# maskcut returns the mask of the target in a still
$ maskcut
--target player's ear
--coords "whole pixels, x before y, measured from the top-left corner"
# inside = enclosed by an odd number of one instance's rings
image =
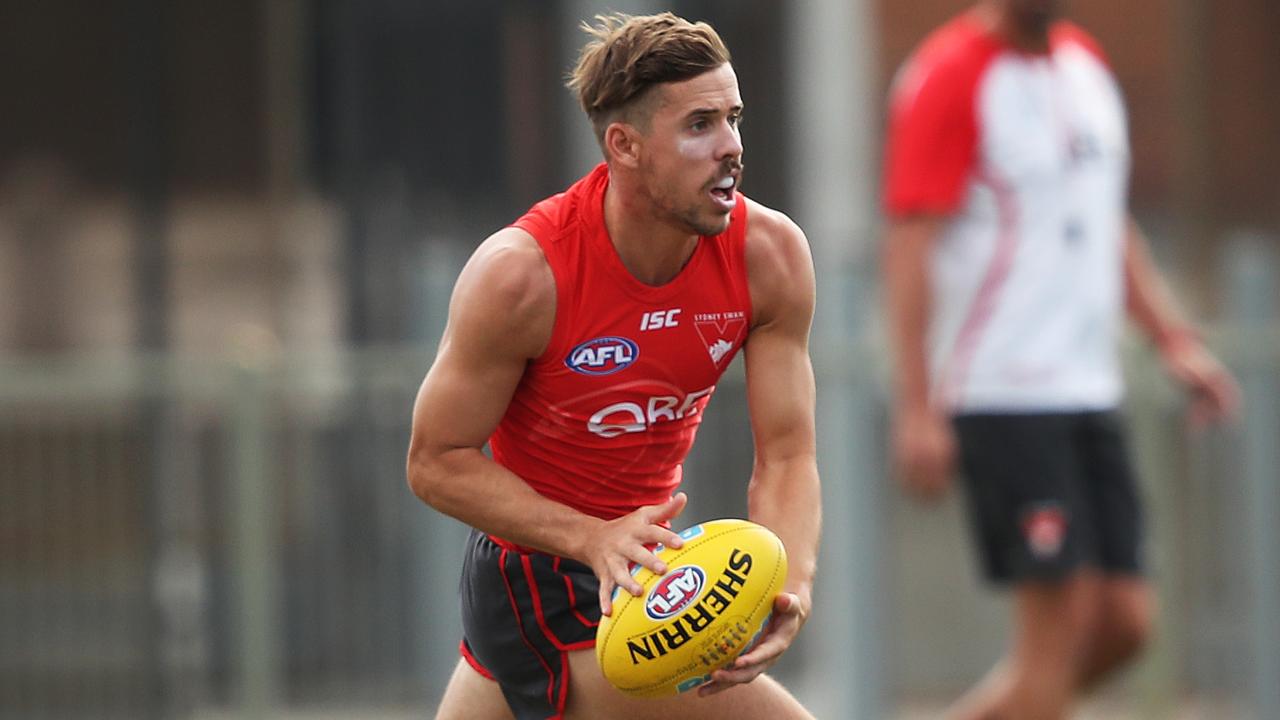
[[[621,121],[611,122],[604,132],[604,145],[608,156],[611,160],[624,166],[633,168],[638,166],[640,157],[642,136],[636,128],[628,123]]]

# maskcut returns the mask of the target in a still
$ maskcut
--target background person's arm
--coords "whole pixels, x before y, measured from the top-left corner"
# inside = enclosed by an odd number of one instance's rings
[[[661,505],[645,507],[616,520],[605,522],[542,496],[521,479],[483,454],[482,448],[504,414],[529,361],[542,353],[551,335],[555,310],[554,278],[534,240],[524,231],[506,228],[483,243],[459,276],[450,305],[449,318],[436,360],[423,381],[415,403],[407,469],[408,484],[425,503],[480,530],[519,544],[589,563],[601,581],[601,608],[610,613],[609,597],[616,583],[636,595],[642,591],[626,566],[632,560],[660,573],[666,568],[644,545],[659,542],[678,548],[682,542],[673,532],[657,525],[677,515],[686,503],[682,494]]]
[[[962,209],[968,185],[979,158],[976,89],[983,65],[965,62],[959,54],[919,51],[906,62],[894,81],[889,103],[889,121],[885,140],[884,203],[887,216],[883,250],[884,289],[890,347],[894,364],[892,441],[895,475],[909,493],[928,500],[940,496],[949,486],[956,453],[954,435],[945,407],[933,405],[939,399],[931,389],[928,368],[927,337],[935,299],[930,296],[930,258],[932,247],[950,217]]]
[[[944,411],[932,403],[928,368],[927,337],[933,304],[930,282],[930,257],[932,245],[944,227],[945,217],[930,215],[917,215],[889,220],[883,248],[883,280],[893,362],[893,416],[892,449],[899,479],[910,492],[925,498],[933,498],[943,493],[949,485],[956,453],[954,435]]]
[[[1239,406],[1239,390],[1233,377],[1205,347],[1189,322],[1178,308],[1167,286],[1151,258],[1146,239],[1137,223],[1130,217],[1127,227],[1124,254],[1125,304],[1129,315],[1147,334],[1155,344],[1170,374],[1191,393],[1190,418],[1195,425],[1233,417]]]

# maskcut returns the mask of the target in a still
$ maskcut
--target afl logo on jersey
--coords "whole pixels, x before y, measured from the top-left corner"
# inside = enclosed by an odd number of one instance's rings
[[[624,369],[630,365],[637,359],[639,352],[638,345],[630,339],[614,336],[597,337],[582,343],[573,348],[565,359],[565,364],[569,369],[582,374],[599,376],[612,374]]]
[[[690,565],[676,569],[661,579],[646,598],[645,609],[650,618],[656,620],[664,620],[677,614],[693,603],[701,592],[705,583],[705,574],[701,567]]]

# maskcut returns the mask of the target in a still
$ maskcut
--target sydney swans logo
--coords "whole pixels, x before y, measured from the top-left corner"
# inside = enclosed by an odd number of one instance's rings
[[[695,327],[714,366],[720,367],[725,360],[730,357],[745,331],[747,322],[744,311],[732,311],[720,313],[697,313],[694,317]]]

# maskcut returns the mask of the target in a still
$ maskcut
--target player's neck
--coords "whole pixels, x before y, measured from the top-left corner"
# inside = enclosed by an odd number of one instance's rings
[[[1012,48],[1026,53],[1039,54],[1048,53],[1050,48],[1049,28],[1052,22],[1039,22],[1019,17],[1006,3],[986,2],[979,6],[978,13],[993,33]]]
[[[661,286],[675,278],[696,251],[699,236],[661,221],[654,214],[648,201],[626,192],[611,181],[610,187],[606,190],[604,202],[604,223],[610,240],[627,271],[640,282],[652,286]]]

